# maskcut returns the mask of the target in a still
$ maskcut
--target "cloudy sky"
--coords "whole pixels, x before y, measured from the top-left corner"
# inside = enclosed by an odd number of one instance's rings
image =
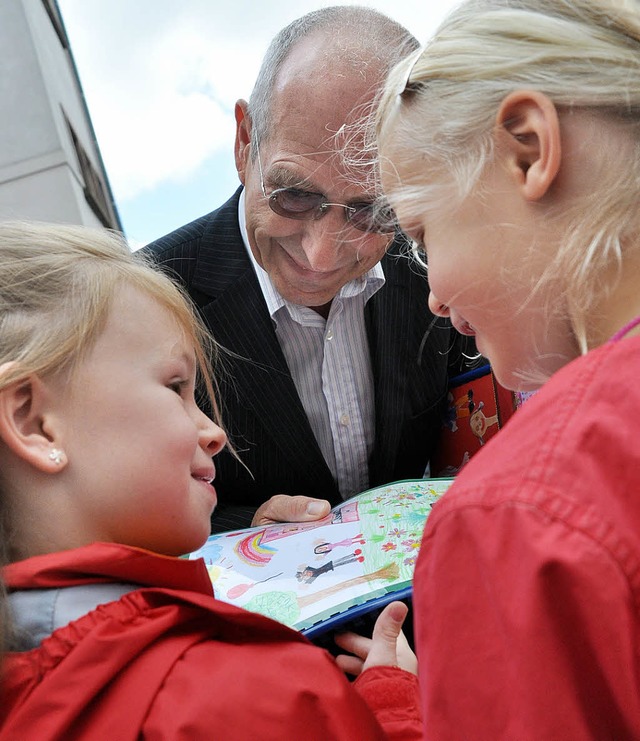
[[[234,104],[238,98],[248,98],[264,52],[271,38],[281,28],[301,14],[336,2],[257,0],[58,0],[100,147],[125,233],[135,248],[215,208],[230,196],[239,183],[233,162]],[[358,4],[374,7],[407,26],[422,41],[426,40],[456,0],[361,0]]]

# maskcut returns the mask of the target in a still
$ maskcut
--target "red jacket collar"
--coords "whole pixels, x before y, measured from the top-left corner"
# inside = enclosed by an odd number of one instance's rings
[[[112,543],[95,543],[84,547],[37,556],[13,563],[3,569],[3,578],[9,590],[56,587],[109,581],[130,582],[145,586],[186,589],[212,596],[213,590],[203,559],[191,560],[165,556],[138,548]]]

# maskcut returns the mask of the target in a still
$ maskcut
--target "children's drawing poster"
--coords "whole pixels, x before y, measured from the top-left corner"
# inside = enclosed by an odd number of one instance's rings
[[[352,607],[410,586],[425,522],[433,504],[448,488],[452,479],[424,479],[398,482],[367,491],[335,507],[326,518],[310,523],[284,523],[212,535],[201,549],[190,554],[190,558],[204,558],[217,598],[255,612],[264,614],[299,630],[304,630]]]
[[[518,401],[513,393],[500,385],[488,365],[483,367],[453,379],[448,395],[448,404],[442,427],[439,448],[432,462],[431,470],[435,476],[454,476],[483,445],[501,429],[514,412]]]

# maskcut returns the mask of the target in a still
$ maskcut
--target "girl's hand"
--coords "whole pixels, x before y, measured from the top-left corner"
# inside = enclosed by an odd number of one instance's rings
[[[353,655],[338,655],[336,660],[341,669],[347,674],[358,675],[363,671],[374,666],[396,666],[417,675],[418,665],[416,656],[410,647],[401,629],[408,611],[407,606],[401,602],[393,602],[386,606],[376,621],[371,639],[351,632],[336,635],[335,641],[338,646]]]

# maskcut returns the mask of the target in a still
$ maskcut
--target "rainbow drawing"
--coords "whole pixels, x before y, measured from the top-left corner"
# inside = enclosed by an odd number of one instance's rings
[[[262,541],[264,534],[264,530],[254,533],[241,540],[234,546],[234,550],[240,559],[244,562],[252,566],[262,566],[268,563],[277,551],[277,549],[263,544]]]

